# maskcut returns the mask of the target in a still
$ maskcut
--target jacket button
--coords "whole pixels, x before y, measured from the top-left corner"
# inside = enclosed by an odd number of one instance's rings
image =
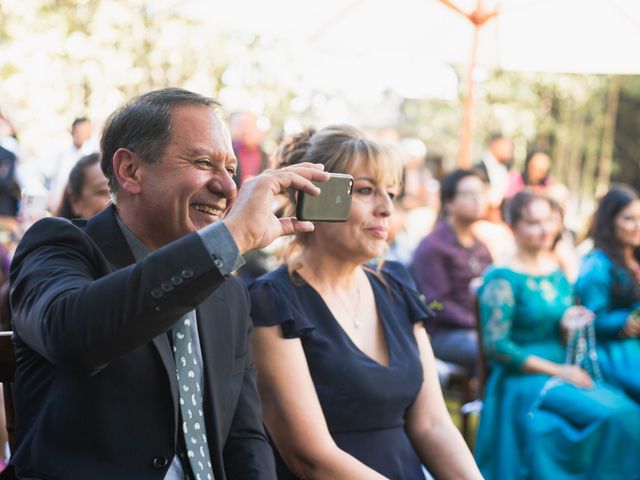
[[[216,259],[214,260],[214,264],[218,269],[222,269],[224,266],[224,262],[220,259]]]
[[[183,278],[179,275],[174,275],[171,277],[171,281],[173,285],[177,286],[183,283]]]
[[[186,268],[182,270],[181,274],[184,279],[188,279],[193,277],[194,275],[194,270],[190,268]]]
[[[150,293],[151,297],[155,300],[158,300],[164,296],[164,294],[161,289],[160,289],[156,287],[152,289]]]
[[[163,456],[156,456],[158,457],[154,457],[152,462],[154,467],[154,468],[161,469],[167,466],[168,462],[168,461],[167,457]]]
[[[167,293],[171,292],[173,290],[173,286],[170,282],[166,281],[164,282],[162,282],[162,284],[160,286],[162,290],[163,291]]]

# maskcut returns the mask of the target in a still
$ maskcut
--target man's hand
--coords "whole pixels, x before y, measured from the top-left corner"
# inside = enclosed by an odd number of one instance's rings
[[[267,171],[245,182],[240,189],[231,209],[225,217],[223,221],[237,244],[240,254],[252,249],[265,247],[280,236],[312,231],[314,227],[311,222],[299,221],[294,218],[277,218],[272,211],[274,197],[287,189],[302,190],[311,195],[318,195],[321,191],[311,181],[323,182],[329,180],[329,174],[323,171],[324,166],[320,164],[303,163],[276,170]]]

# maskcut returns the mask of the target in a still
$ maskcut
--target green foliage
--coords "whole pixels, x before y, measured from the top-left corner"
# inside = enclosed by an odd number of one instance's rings
[[[431,153],[443,156],[447,168],[455,167],[461,127],[464,71],[459,71],[460,98],[450,101],[438,99],[405,99],[392,90],[360,98],[339,88],[340,80],[331,87],[321,87],[310,78],[306,69],[319,63],[298,46],[228,30],[214,22],[183,15],[174,0],[3,0],[0,4],[0,92],[0,110],[12,118],[28,151],[50,148],[53,139],[66,138],[71,118],[84,114],[100,121],[129,97],[150,89],[174,84],[219,98],[228,111],[242,105],[270,119],[272,144],[287,123],[322,125],[328,121],[346,121],[373,130],[383,127],[395,127],[401,135],[424,139]],[[515,139],[515,168],[521,168],[527,150],[536,145],[547,148],[553,157],[553,177],[568,185],[573,195],[569,213],[577,221],[585,217],[593,206],[594,192],[607,186],[610,176],[640,185],[638,170],[640,78],[499,72],[485,72],[485,79],[476,84],[474,158],[478,160],[488,134],[499,131]],[[330,74],[339,80],[342,73],[338,68]],[[621,101],[618,108],[616,101],[619,89]],[[617,127],[614,147],[614,119]]]
[[[620,104],[617,117],[614,156],[616,168],[612,176],[613,181],[627,183],[635,188],[640,190],[640,77],[635,76],[626,78],[622,87]]]
[[[580,75],[506,72],[498,71],[489,74],[487,79],[476,85],[475,128],[473,151],[474,160],[478,160],[490,133],[500,132],[513,138],[515,147],[514,168],[521,169],[528,150],[538,146],[548,150],[553,160],[552,173],[556,181],[566,184],[572,193],[568,206],[569,224],[580,229],[595,206],[594,198],[597,188],[606,190],[609,180],[607,160],[612,161],[610,170],[615,178],[640,178],[638,167],[638,131],[640,120],[637,114],[640,95],[640,77],[626,77],[623,82],[623,95],[619,110],[615,102],[622,78],[599,75]],[[459,102],[446,102],[430,100],[408,100],[403,103],[403,113],[399,129],[403,134],[420,137],[429,145],[432,153],[445,156],[447,168],[455,167],[460,133],[462,93]],[[612,156],[614,124],[618,125],[615,152]]]
[[[65,139],[71,119],[79,115],[87,115],[99,122],[129,97],[145,91],[170,85],[186,87],[206,95],[221,96],[225,86],[222,77],[231,65],[243,65],[242,80],[249,94],[268,93],[264,111],[285,112],[287,106],[283,99],[291,97],[291,92],[276,80],[277,76],[262,67],[261,56],[265,51],[259,40],[210,28],[210,24],[182,15],[171,0],[144,1],[138,0],[7,0],[0,3],[0,37],[3,41],[3,54],[0,58],[0,91],[7,92],[0,100],[0,110],[8,114],[20,133],[22,142],[35,154],[41,148],[51,147],[51,138]]]

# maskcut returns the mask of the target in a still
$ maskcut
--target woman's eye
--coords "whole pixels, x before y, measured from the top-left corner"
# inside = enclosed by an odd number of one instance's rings
[[[394,192],[388,192],[388,195],[391,200],[394,200],[396,198],[397,194]]]
[[[372,193],[373,191],[373,189],[369,187],[363,187],[358,189],[357,188],[357,193],[364,195],[368,195]]]

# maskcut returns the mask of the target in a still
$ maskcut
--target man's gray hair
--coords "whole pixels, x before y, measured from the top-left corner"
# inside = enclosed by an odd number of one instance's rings
[[[158,162],[172,138],[172,108],[180,106],[200,106],[213,109],[220,106],[216,100],[190,91],[178,88],[165,88],[143,94],[134,98],[111,114],[107,120],[103,129],[100,141],[101,159],[101,168],[108,181],[110,191],[115,200],[118,188],[113,166],[113,157],[118,148],[127,148],[141,157],[143,161],[150,163]]]

